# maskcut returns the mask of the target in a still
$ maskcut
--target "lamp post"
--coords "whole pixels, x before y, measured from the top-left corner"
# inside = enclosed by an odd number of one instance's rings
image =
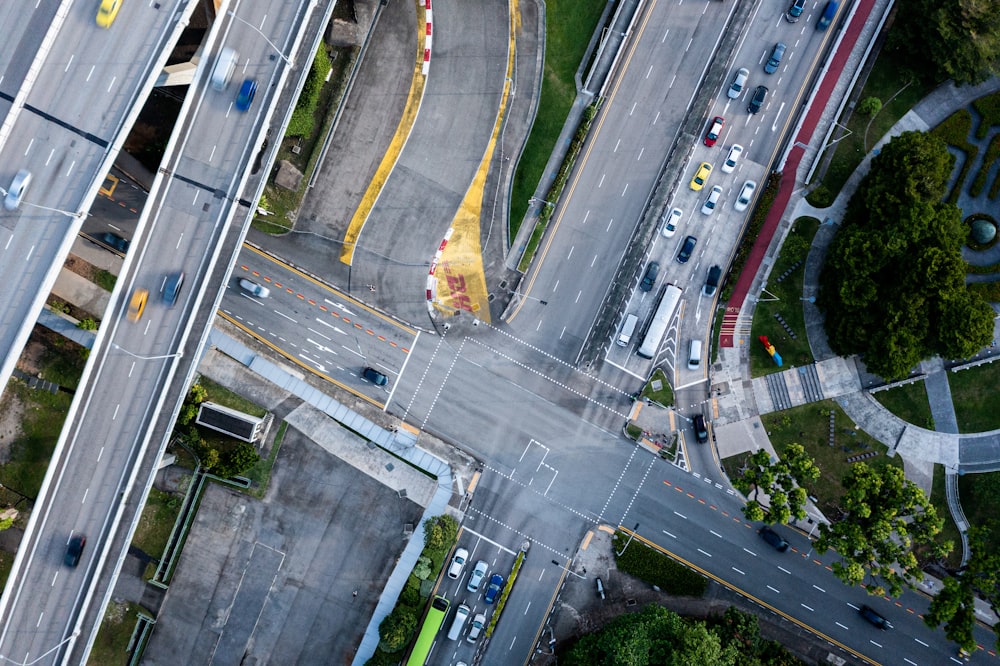
[[[33,203],[21,200],[18,204],[18,207],[23,206],[27,206],[43,210],[57,213],[74,219],[81,220],[86,218],[87,214],[81,211],[74,212]],[[8,194],[8,191],[0,186],[0,195],[5,198]]]
[[[517,296],[525,299],[529,299],[536,300],[542,305],[547,305],[548,301],[535,297],[524,294],[520,292],[508,289],[508,293],[513,296]]]
[[[617,553],[617,556],[620,557],[623,555],[628,546],[631,542],[633,538],[639,527],[639,523],[636,523],[631,532],[628,540],[625,545],[621,551]]]
[[[42,654],[36,657],[32,660],[23,662],[14,660],[4,655],[0,654],[0,660],[21,666],[30,666],[40,661],[58,649],[63,645],[71,640],[75,639],[79,635],[80,631],[78,629],[54,646]]]
[[[286,56],[284,54],[258,27],[250,23],[244,19],[238,16],[231,10],[227,10],[226,14],[231,17],[245,24],[255,31],[271,46],[278,55],[283,60],[291,67],[295,67],[294,61]]]
[[[128,355],[141,360],[158,360],[172,358],[183,358],[183,352],[178,352],[173,354],[157,355],[144,355],[136,354],[122,347],[116,343],[112,343],[111,347]]]

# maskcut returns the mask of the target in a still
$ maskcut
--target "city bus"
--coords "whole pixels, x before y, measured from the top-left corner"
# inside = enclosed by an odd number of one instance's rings
[[[407,662],[407,666],[424,666],[435,640],[436,635],[443,624],[449,608],[449,602],[444,596],[436,595],[421,627],[419,635]]]
[[[637,351],[638,356],[649,359],[654,358],[660,346],[680,300],[682,290],[674,284],[668,284],[647,328],[641,344]]]

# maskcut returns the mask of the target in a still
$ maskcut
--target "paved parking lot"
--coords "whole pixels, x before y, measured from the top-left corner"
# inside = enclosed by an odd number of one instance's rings
[[[278,456],[266,498],[262,502],[214,484],[207,488],[142,663],[149,664],[209,663],[221,665],[350,663],[394,562],[405,545],[404,526],[418,524],[423,508],[409,498],[427,496],[420,487],[426,477],[407,478],[407,499],[289,427]],[[332,439],[369,457],[384,454],[367,449],[361,440],[329,420],[323,431],[326,449]]]

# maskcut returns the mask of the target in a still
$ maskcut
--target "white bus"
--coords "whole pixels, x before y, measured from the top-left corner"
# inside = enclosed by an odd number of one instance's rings
[[[644,358],[653,359],[662,343],[664,336],[677,308],[682,293],[682,289],[673,284],[668,284],[647,328],[641,344],[637,351],[638,355]]]

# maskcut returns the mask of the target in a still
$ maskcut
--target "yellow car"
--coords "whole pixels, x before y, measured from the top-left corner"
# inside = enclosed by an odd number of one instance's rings
[[[706,162],[702,162],[689,185],[692,190],[697,191],[701,190],[707,181],[712,171],[712,165]]]
[[[114,21],[121,7],[122,0],[102,0],[96,18],[96,22],[99,27],[105,28],[109,28]]]
[[[148,290],[141,288],[136,288],[133,292],[130,302],[127,316],[130,321],[137,322],[141,318],[148,299]]]

